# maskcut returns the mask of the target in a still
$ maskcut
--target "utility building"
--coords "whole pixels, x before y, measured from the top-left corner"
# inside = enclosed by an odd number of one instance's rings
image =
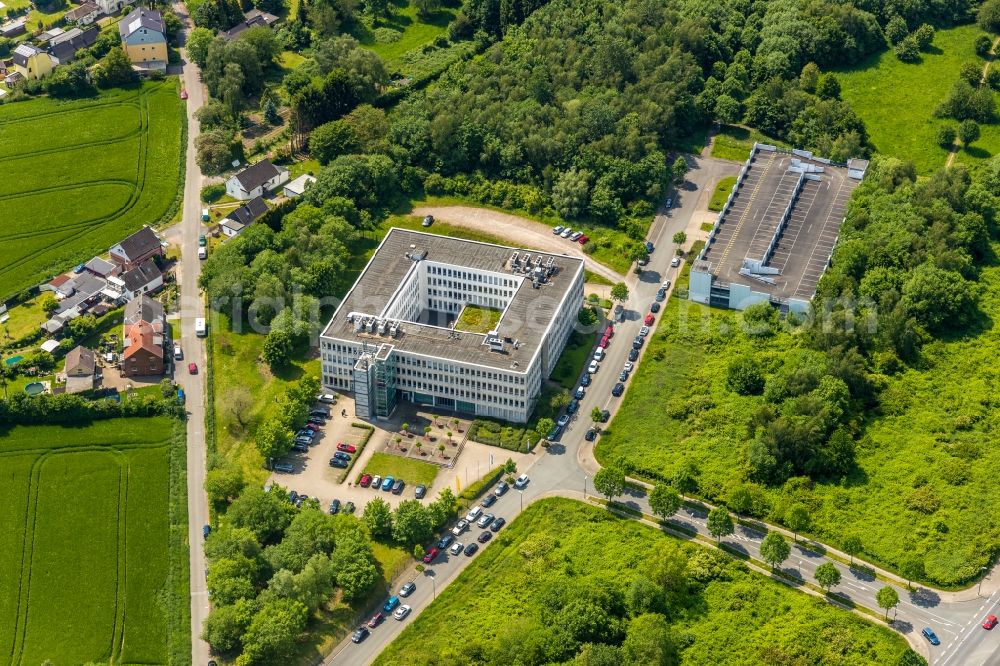
[[[584,263],[579,259],[392,228],[320,336],[323,386],[354,393],[357,417],[368,419],[387,418],[401,399],[418,405],[523,423],[531,416],[544,379],[549,376],[569,337],[583,300]],[[490,320],[488,331],[460,330],[465,309],[486,309],[499,314],[498,320]]]
[[[722,211],[716,221],[705,247],[693,264],[690,276],[689,299],[712,306],[741,309],[762,301],[796,312],[805,312],[815,292],[818,281],[829,264],[851,193],[864,176],[868,161],[853,159],[846,164],[837,164],[800,150],[785,151],[769,145],[755,144]]]

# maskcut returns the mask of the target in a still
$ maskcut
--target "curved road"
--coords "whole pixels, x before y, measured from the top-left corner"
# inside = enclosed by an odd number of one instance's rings
[[[684,191],[677,195],[679,207],[657,217],[650,234],[658,248],[639,280],[631,280],[626,322],[618,324],[606,357],[562,438],[545,453],[539,453],[526,471],[532,480],[522,494],[512,489],[489,510],[509,521],[531,502],[550,495],[583,497],[592,494],[592,475],[599,469],[591,443],[584,442],[583,435],[590,426],[589,414],[595,406],[615,412],[621,400],[610,395],[633,339],[662,279],[675,281],[676,270],[669,267],[672,234],[686,229],[696,211],[705,209],[704,202],[724,170],[716,160],[689,158],[694,164]],[[882,615],[874,598],[879,588],[889,584],[896,588],[901,602],[890,614],[890,625],[905,636],[911,645],[933,664],[944,666],[975,666],[1000,663],[1000,636],[980,628],[986,613],[996,613],[1000,597],[1000,576],[991,576],[982,584],[982,597],[976,586],[954,594],[918,587],[911,592],[896,575],[876,568],[853,568],[844,563],[848,556],[820,544],[799,539],[781,568],[785,576],[815,584],[814,569],[830,560],[841,572],[841,583],[832,591],[846,600]],[[410,574],[418,588],[405,602],[414,609],[402,623],[389,618],[357,646],[345,638],[324,662],[324,666],[351,666],[371,663],[413,618],[464,569],[472,558],[443,554],[422,574]],[[736,532],[721,542],[761,562],[759,547],[766,530],[779,531],[791,539],[792,534],[779,527],[761,524],[759,529],[738,525]],[[669,520],[667,526],[709,537],[705,520],[711,507],[701,502],[699,508],[684,508]],[[651,515],[645,493],[631,490],[620,503]],[[919,633],[926,626],[932,627],[942,641],[940,646],[932,647]],[[482,530],[468,530],[459,540],[466,544]],[[795,586],[784,577],[774,579]],[[450,217],[441,213],[441,220],[452,221]],[[735,171],[739,166],[724,162]],[[408,576],[396,581],[397,588]],[[824,556],[828,550],[836,559]]]

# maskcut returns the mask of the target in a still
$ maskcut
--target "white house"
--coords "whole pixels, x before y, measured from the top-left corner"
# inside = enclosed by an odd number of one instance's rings
[[[94,0],[94,1],[104,14],[112,15],[120,11],[125,7],[129,6],[134,3],[134,0]]]
[[[144,294],[153,293],[163,285],[163,275],[152,259],[148,259],[140,265],[117,276],[108,276],[107,281],[107,288],[116,294],[118,298],[124,298],[127,302]]]
[[[238,200],[249,200],[261,196],[279,187],[289,179],[289,171],[283,167],[273,165],[269,160],[265,159],[252,165],[230,178],[226,183],[227,194]]]
[[[237,236],[248,226],[258,219],[268,211],[268,206],[261,197],[256,197],[244,205],[230,213],[220,224],[220,229],[224,235],[231,238]]]
[[[309,186],[316,181],[316,178],[308,174],[303,174],[298,177],[285,184],[283,191],[284,196],[291,198],[295,198],[302,195]]]
[[[74,23],[78,25],[87,25],[92,24],[101,13],[100,7],[95,3],[88,0],[76,8],[68,12],[64,15],[64,19],[70,23]]]

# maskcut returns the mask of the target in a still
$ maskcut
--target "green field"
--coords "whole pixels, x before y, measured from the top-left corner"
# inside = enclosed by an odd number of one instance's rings
[[[594,342],[595,334],[585,334],[575,330],[569,339],[552,372],[550,379],[569,391],[573,391],[584,367],[589,359]]]
[[[629,588],[639,576],[676,586],[669,596],[666,613],[670,640],[678,649],[678,658],[667,661],[631,661],[625,653],[620,658],[598,662],[627,664],[678,663],[684,665],[804,664],[845,665],[896,664],[909,647],[900,635],[752,572],[736,560],[681,541],[652,528],[613,515],[604,510],[566,499],[545,499],[530,506],[502,532],[377,658],[375,665],[492,664],[599,663],[571,660],[584,641],[619,643],[632,615]]]
[[[448,24],[455,18],[455,11],[446,8],[439,10],[425,20],[418,17],[415,4],[407,1],[403,7],[398,7],[394,2],[389,5],[393,12],[391,17],[378,21],[377,25],[358,24],[355,34],[359,42],[376,53],[389,65],[398,65],[401,58],[408,52],[431,42],[437,37],[445,34]],[[386,30],[399,33],[399,38],[392,41],[387,40],[380,43],[376,37],[380,34],[389,34]]]
[[[710,211],[718,212],[722,211],[726,201],[736,182],[736,176],[729,176],[721,179],[717,184],[712,194],[708,207]]]
[[[484,334],[495,329],[500,320],[502,313],[499,309],[484,307],[468,304],[463,309],[458,319],[455,323],[455,329],[465,331]]]
[[[47,98],[0,106],[0,172],[7,174],[0,182],[0,244],[5,248],[0,261],[0,299],[97,254],[146,223],[155,225],[171,214],[180,194],[179,180],[183,171],[181,146],[183,112],[175,78],[130,90],[115,90],[90,99],[65,102]]]
[[[713,139],[711,157],[739,162],[744,162],[749,158],[750,152],[755,142],[764,143],[786,147],[782,142],[766,137],[757,130],[736,126],[722,126]]]
[[[49,426],[13,427],[0,436],[5,481],[0,491],[0,566],[7,575],[0,577],[0,649],[17,664],[102,662],[156,664],[174,663],[179,655],[190,654],[187,618],[187,554],[172,545],[171,530],[171,455],[179,457],[183,469],[183,447],[172,446],[174,422],[166,418],[108,420],[77,428]],[[179,528],[186,532],[186,507]]]
[[[418,460],[403,458],[396,455],[375,452],[372,456],[362,472],[383,477],[389,476],[403,480],[410,485],[422,484],[428,486],[432,485],[438,471],[438,466]],[[429,455],[433,454],[431,445],[425,443],[423,447]],[[421,440],[418,435],[414,440],[410,440],[411,444]]]
[[[923,557],[929,581],[947,587],[972,581],[1000,544],[1000,526],[993,517],[998,504],[992,471],[1000,466],[1000,450],[990,444],[1000,436],[1000,415],[993,408],[993,358],[1000,354],[1000,330],[990,327],[965,339],[932,342],[924,348],[919,366],[886,378],[878,409],[870,411],[857,444],[857,470],[839,483],[808,483],[793,478],[784,486],[762,490],[768,519],[779,520],[790,503],[803,503],[811,513],[810,534],[836,547],[854,533],[863,541],[864,557],[892,569],[911,551]],[[800,345],[796,335],[784,332],[765,340],[753,339],[741,332],[739,313],[708,308],[672,297],[617,414],[597,447],[598,458],[605,462],[621,455],[646,476],[668,478],[689,462],[698,470],[699,494],[723,502],[731,486],[744,481],[748,425],[764,398],[739,396],[725,388],[728,359],[752,353],[769,372],[778,368],[788,349]],[[982,273],[983,308],[989,321],[1000,319],[1000,266],[989,266]],[[648,395],[661,396],[660,409],[649,409]],[[909,508],[918,496],[929,501],[921,511]]]
[[[970,61],[983,62],[975,55],[974,40],[982,31],[975,24],[937,31],[931,52],[921,54],[921,63],[909,64],[899,61],[891,50],[882,51],[857,67],[837,72],[842,88],[841,97],[848,101],[865,123],[870,141],[880,153],[915,162],[918,173],[926,174],[944,165],[948,151],[936,144],[936,131],[941,124],[957,122],[933,117],[934,110],[946,97],[958,78],[961,65]],[[980,145],[984,145],[990,141],[984,137]],[[1000,130],[995,136],[1000,141]]]

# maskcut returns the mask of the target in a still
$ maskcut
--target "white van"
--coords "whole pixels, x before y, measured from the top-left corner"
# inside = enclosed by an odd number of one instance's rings
[[[205,337],[207,334],[207,324],[205,318],[195,318],[195,330],[196,336],[201,337]]]
[[[203,260],[207,259],[207,247],[199,247],[198,250],[198,259]]]
[[[593,359],[599,362],[603,361],[605,353],[604,348],[598,347],[593,355]]]

